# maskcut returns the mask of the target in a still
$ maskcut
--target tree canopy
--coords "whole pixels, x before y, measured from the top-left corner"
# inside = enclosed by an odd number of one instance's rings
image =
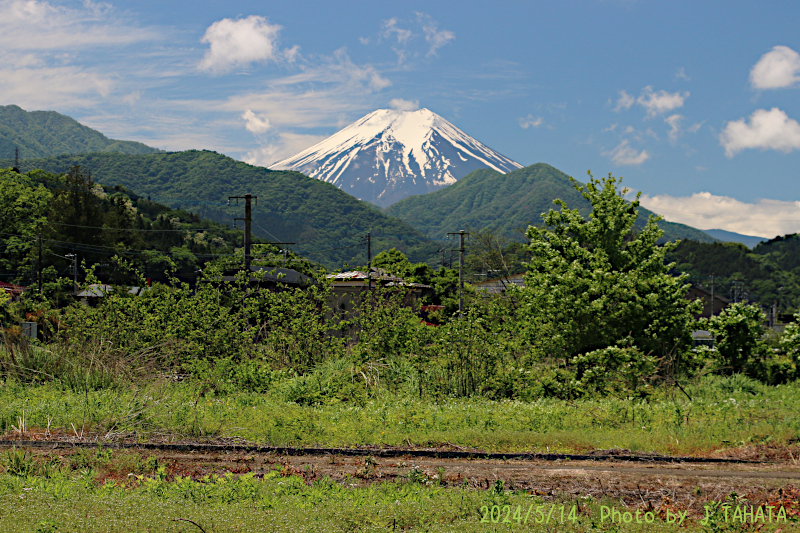
[[[626,189],[617,190],[618,179],[611,176],[598,181],[591,176],[585,188],[573,180],[574,187],[593,206],[587,220],[577,209],[569,209],[564,201],[555,200],[561,210],[551,210],[544,215],[545,227],[530,227],[526,233],[530,241],[531,258],[525,275],[524,310],[530,324],[545,325],[550,337],[549,345],[550,355],[562,358],[578,381],[591,374],[590,370],[598,365],[610,372],[628,369],[642,374],[654,364],[678,363],[681,352],[689,345],[694,305],[684,298],[687,288],[685,276],[672,276],[664,262],[665,253],[674,245],[658,246],[662,231],[656,225],[657,217],[651,216],[640,232],[634,228],[639,202],[625,200]],[[620,349],[628,350],[626,357],[620,357]]]

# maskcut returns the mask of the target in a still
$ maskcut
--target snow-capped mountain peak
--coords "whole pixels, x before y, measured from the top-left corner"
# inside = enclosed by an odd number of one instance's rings
[[[333,184],[355,196],[385,207],[409,195],[425,193],[453,183],[477,168],[491,168],[504,173],[522,166],[505,157],[464,133],[447,120],[427,109],[404,111],[382,109],[370,113],[321,142],[291,157],[271,165],[274,170],[295,170]]]

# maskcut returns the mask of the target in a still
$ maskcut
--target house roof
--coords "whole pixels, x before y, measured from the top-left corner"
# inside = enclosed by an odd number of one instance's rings
[[[250,283],[260,283],[264,282],[271,283],[281,283],[289,285],[304,285],[313,284],[314,280],[310,277],[301,273],[294,269],[263,266],[251,266],[250,267],[251,274],[249,280]],[[237,274],[241,270],[226,270],[221,278],[216,278],[217,281],[232,282],[237,281]],[[207,279],[201,281],[212,281],[213,277],[211,280]]]
[[[485,291],[490,294],[498,294],[504,292],[511,285],[515,285],[520,287],[524,287],[524,274],[511,275],[509,278],[504,277],[487,280],[480,282],[474,283],[474,285],[477,289]]]
[[[10,292],[14,292],[19,291],[21,292],[27,289],[27,287],[6,282],[0,281],[0,288],[1,288]]]
[[[107,294],[114,291],[115,289],[113,285],[105,284],[89,284],[86,289],[77,293],[75,297],[82,298],[104,297]],[[133,287],[127,287],[127,293],[129,294],[138,295],[145,290],[149,289],[146,287],[131,286]]]
[[[689,289],[689,293],[695,291],[701,293],[711,299],[711,291],[702,286],[693,283]],[[714,300],[721,301],[727,303],[731,303],[731,300],[723,296],[718,292],[714,292]]]
[[[369,273],[365,271],[349,271],[327,275],[326,278],[332,280],[333,286],[342,285],[351,285],[356,284],[360,285],[367,282],[370,278],[375,281],[387,286],[401,286],[424,289],[432,286],[419,283],[407,281],[400,277],[393,275],[382,269],[373,267]]]

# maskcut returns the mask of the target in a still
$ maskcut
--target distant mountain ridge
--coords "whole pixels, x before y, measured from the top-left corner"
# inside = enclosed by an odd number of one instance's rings
[[[274,171],[240,162],[215,152],[190,150],[181,152],[134,155],[107,153],[60,156],[30,161],[31,165],[57,174],[77,165],[89,171],[95,180],[109,186],[121,185],[138,194],[174,208],[186,209],[215,221],[230,224],[234,218],[243,216],[243,206],[227,205],[228,197],[250,193],[258,197],[253,208],[253,234],[274,242],[297,243],[289,247],[294,251],[329,268],[341,268],[345,262],[352,266],[367,264],[366,234],[371,231],[373,254],[395,247],[415,262],[435,259],[439,245],[417,230],[401,220],[387,216],[378,209],[347,194],[334,186],[295,172]]]
[[[490,169],[476,170],[456,183],[440,190],[422,195],[408,197],[384,209],[385,214],[402,219],[437,240],[443,239],[447,232],[463,229],[491,229],[517,241],[524,241],[523,231],[529,225],[542,223],[541,214],[555,207],[553,200],[557,198],[564,200],[569,208],[578,210],[587,217],[590,210],[589,204],[578,191],[574,189],[568,175],[545,163],[538,163],[533,165],[503,174]],[[693,227],[661,220],[658,224],[667,240],[690,239],[702,242],[716,242],[713,237]],[[643,225],[651,212],[640,206],[638,225]]]
[[[69,117],[53,111],[26,111],[15,105],[0,106],[0,158],[13,159],[18,147],[20,159],[32,159],[67,154],[102,152],[133,154],[157,153],[162,151],[138,142],[110,139],[101,133],[84,125]]]
[[[273,170],[294,170],[335,185],[355,197],[385,207],[410,195],[424,194],[454,183],[462,177],[479,168],[490,168],[502,173],[517,169],[522,166],[471,137],[440,116],[427,109],[404,111],[382,109],[370,113],[321,142],[291,157],[270,165]]]
[[[738,233],[720,229],[712,229],[703,231],[721,242],[733,242],[743,244],[751,249],[759,245],[760,243],[768,241],[769,239],[761,237],[741,234]]]

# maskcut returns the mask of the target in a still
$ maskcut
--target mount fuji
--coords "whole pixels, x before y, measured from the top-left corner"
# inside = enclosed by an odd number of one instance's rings
[[[453,183],[477,169],[488,168],[504,173],[523,167],[519,164],[495,151],[466,134],[445,119],[427,109],[408,111],[382,109],[370,113],[321,142],[295,155],[269,166],[274,170],[293,170],[335,185],[355,197],[386,207],[408,196],[427,193]]]

